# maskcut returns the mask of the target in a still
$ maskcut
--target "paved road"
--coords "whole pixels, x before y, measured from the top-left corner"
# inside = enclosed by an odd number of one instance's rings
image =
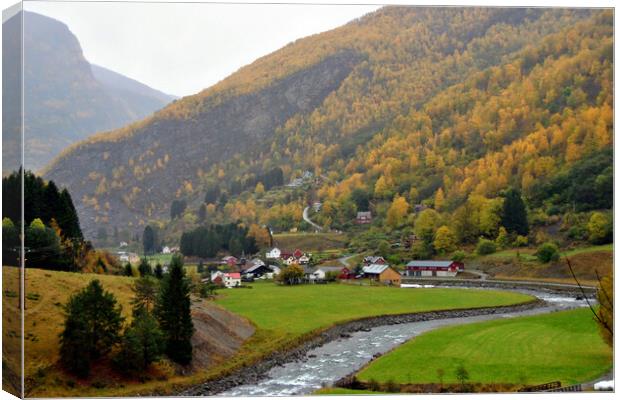
[[[343,265],[348,268],[352,267],[348,261],[348,260],[356,256],[358,254],[355,254],[351,255],[345,256],[337,259]]]
[[[322,231],[323,229],[322,227],[310,220],[308,216],[308,212],[310,207],[305,207],[307,208],[304,208],[302,216],[304,220],[305,221],[311,225],[318,231]]]

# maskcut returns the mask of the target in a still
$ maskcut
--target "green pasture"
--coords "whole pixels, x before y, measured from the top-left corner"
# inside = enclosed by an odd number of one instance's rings
[[[363,381],[387,382],[391,380],[398,383],[440,383],[439,370],[444,370],[443,383],[458,383],[456,368],[462,365],[469,374],[469,383],[504,383],[526,385],[534,385],[560,380],[564,386],[596,379],[612,367],[612,350],[602,341],[590,310],[585,308],[536,316],[497,320],[443,328],[419,336],[373,362],[358,374],[358,378]]]

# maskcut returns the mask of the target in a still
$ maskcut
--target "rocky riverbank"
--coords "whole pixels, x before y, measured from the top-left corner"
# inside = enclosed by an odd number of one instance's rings
[[[566,296],[579,297],[583,297],[584,292],[588,298],[594,298],[596,295],[596,287],[584,286],[580,288],[574,285],[546,282],[515,281],[505,280],[458,279],[452,278],[417,278],[407,277],[402,279],[402,284],[407,284],[432,285],[444,287],[488,288],[493,289],[514,290],[521,291],[526,290],[558,294]]]
[[[221,378],[203,383],[178,394],[184,396],[201,396],[214,395],[240,385],[255,384],[265,377],[268,371],[275,367],[294,361],[303,361],[307,356],[308,352],[326,343],[348,336],[353,332],[368,330],[375,327],[441,319],[456,318],[524,311],[544,306],[545,302],[539,299],[535,299],[529,302],[509,306],[474,308],[468,309],[435,311],[395,315],[385,315],[365,318],[336,325],[308,338],[293,348],[273,353],[267,356],[262,360],[252,365],[244,367]]]

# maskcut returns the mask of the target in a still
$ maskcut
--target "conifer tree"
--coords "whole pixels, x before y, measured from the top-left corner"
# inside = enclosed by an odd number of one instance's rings
[[[191,340],[194,330],[190,310],[190,286],[188,281],[185,276],[182,259],[178,254],[173,257],[169,267],[169,272],[162,281],[160,293],[155,308],[155,313],[164,336],[165,342],[165,352],[170,359],[181,364],[185,365],[192,361],[192,349]]]
[[[527,235],[529,231],[526,208],[520,192],[513,188],[506,191],[501,221],[501,225],[510,233],[514,232],[520,235]]]
[[[92,280],[88,286],[76,294],[72,295],[65,307],[66,317],[63,331],[60,335],[60,355],[61,363],[70,371],[81,377],[89,376],[91,362],[109,353],[113,345],[119,341],[119,336],[123,321],[121,314],[121,308],[113,294],[104,290],[99,280]]]
[[[146,258],[142,258],[142,259],[139,265],[138,270],[140,274],[141,277],[143,277],[154,274],[153,273],[152,268],[150,264]]]

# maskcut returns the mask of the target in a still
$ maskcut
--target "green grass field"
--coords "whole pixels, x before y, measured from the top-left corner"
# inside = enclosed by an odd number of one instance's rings
[[[433,310],[514,304],[531,300],[529,296],[512,292],[463,290],[455,289],[407,289],[373,286],[362,286],[338,284],[317,285],[280,286],[270,282],[254,282],[251,289],[243,289],[220,291],[221,295],[216,301],[224,307],[253,321],[259,328],[296,334],[301,334],[339,322],[377,315],[407,313]]]
[[[590,310],[584,308],[544,315],[492,321],[444,328],[421,335],[375,361],[359,373],[358,378],[363,381],[374,379],[380,382],[394,381],[398,383],[438,383],[437,369],[445,370],[444,383],[457,383],[455,369],[462,364],[468,372],[472,383],[507,383],[533,385],[558,380],[564,385],[574,384],[595,379],[610,369],[612,365],[612,351],[601,339]]]

